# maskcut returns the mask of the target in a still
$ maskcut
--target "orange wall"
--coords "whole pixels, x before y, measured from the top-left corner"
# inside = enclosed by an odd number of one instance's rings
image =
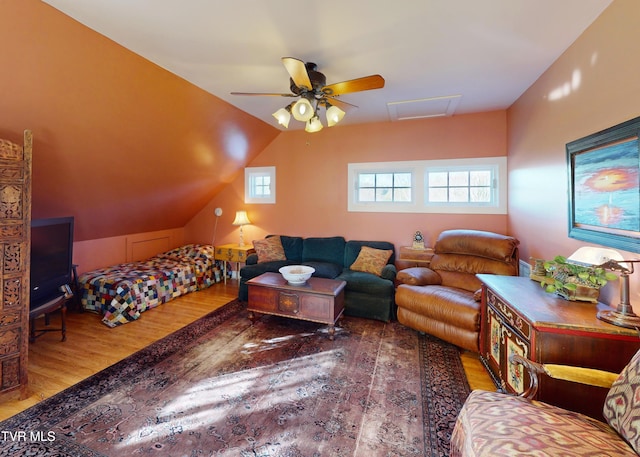
[[[508,111],[509,153],[509,231],[523,241],[522,257],[550,258],[558,254],[569,255],[585,243],[568,238],[567,172],[565,144],[640,115],[640,60],[635,57],[639,48],[640,30],[637,23],[640,16],[640,3],[636,0],[616,0]],[[636,273],[632,277],[632,302],[640,312],[640,274]],[[617,284],[613,284],[605,290],[606,301],[617,303]],[[638,258],[639,254],[622,252],[628,258]]]
[[[408,121],[325,128],[321,132],[310,134],[303,131],[290,131],[282,134],[251,162],[250,166],[276,166],[277,202],[271,205],[244,205],[244,176],[240,175],[224,190],[195,218],[185,227],[185,238],[203,242],[211,240],[214,226],[213,208],[222,207],[223,213],[218,224],[217,243],[238,242],[238,228],[231,225],[236,210],[246,209],[253,224],[244,228],[245,241],[261,238],[270,233],[306,236],[324,236],[341,235],[349,239],[380,240],[393,242],[397,246],[410,244],[416,230],[421,230],[427,241],[432,242],[442,230],[450,228],[475,228],[506,233],[508,219],[503,215],[469,215],[361,213],[347,211],[347,164],[353,162],[392,161],[497,156],[506,156],[506,111],[495,111],[486,113]]]

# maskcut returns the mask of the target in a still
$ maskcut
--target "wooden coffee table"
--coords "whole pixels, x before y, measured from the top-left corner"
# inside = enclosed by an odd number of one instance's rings
[[[335,324],[344,311],[344,295],[345,281],[312,277],[302,286],[292,286],[278,273],[265,273],[248,281],[248,304],[249,318],[253,321],[256,313],[275,315],[296,319],[322,323],[329,325],[329,339],[333,340],[335,333]]]

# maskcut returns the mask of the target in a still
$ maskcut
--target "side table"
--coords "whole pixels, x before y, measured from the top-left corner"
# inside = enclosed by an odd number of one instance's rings
[[[432,248],[416,249],[410,246],[401,246],[399,250],[399,255],[397,259],[398,267],[400,269],[419,266],[428,267],[433,256],[434,252]]]
[[[214,252],[214,259],[223,261],[223,272],[224,282],[226,285],[227,277],[227,262],[235,262],[237,265],[236,271],[239,276],[239,263],[245,263],[248,256],[256,251],[249,245],[240,246],[239,244],[226,244],[224,245],[216,246]]]

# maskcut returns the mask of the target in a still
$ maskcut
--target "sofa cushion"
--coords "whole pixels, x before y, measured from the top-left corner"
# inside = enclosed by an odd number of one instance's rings
[[[342,267],[344,259],[345,239],[338,236],[336,237],[305,238],[302,242],[302,260],[306,265],[309,262],[324,262],[336,264]]]
[[[333,279],[337,277],[341,273],[343,268],[342,265],[337,264],[328,262],[309,261],[305,261],[301,264],[312,267],[316,270],[313,274],[314,277]]]
[[[246,266],[241,268],[240,273],[241,278],[245,281],[256,277],[266,272],[279,273],[279,268],[296,263],[286,260],[280,260],[278,261],[265,262]]]
[[[437,322],[445,322],[451,326],[470,331],[478,332],[480,327],[480,304],[474,300],[473,293],[462,289],[436,285],[423,287],[403,284],[397,287],[395,298],[398,306]]]
[[[609,424],[634,448],[636,452],[640,453],[640,432],[638,425],[640,418],[640,351],[638,351],[621,373],[610,389],[605,400],[603,411],[603,415]]]
[[[363,272],[367,273],[371,273],[377,276],[381,276],[384,267],[393,253],[393,250],[385,250],[372,248],[368,246],[362,246],[357,258],[349,267],[351,270]]]
[[[286,260],[285,252],[282,245],[280,236],[274,236],[259,240],[254,240],[253,243],[254,248],[258,257],[258,263],[262,263],[267,262],[281,260]]]
[[[371,295],[383,297],[392,295],[394,291],[394,285],[392,281],[378,277],[369,273],[362,272],[349,269],[345,269],[336,279],[343,280],[347,283],[345,287],[345,291],[364,292]]]

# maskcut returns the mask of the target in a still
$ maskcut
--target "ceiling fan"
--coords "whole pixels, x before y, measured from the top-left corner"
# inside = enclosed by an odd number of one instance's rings
[[[300,99],[273,113],[279,124],[287,128],[292,114],[295,119],[306,123],[305,130],[309,132],[317,132],[323,128],[318,116],[318,112],[321,106],[325,107],[328,127],[336,125],[344,116],[347,109],[358,106],[336,99],[341,95],[361,91],[383,88],[385,82],[381,75],[372,75],[355,79],[327,85],[325,75],[317,70],[317,64],[310,62],[305,63],[301,60],[291,57],[284,57],[281,59],[290,77],[290,85],[291,93],[261,93],[231,92],[232,95],[297,97]]]

